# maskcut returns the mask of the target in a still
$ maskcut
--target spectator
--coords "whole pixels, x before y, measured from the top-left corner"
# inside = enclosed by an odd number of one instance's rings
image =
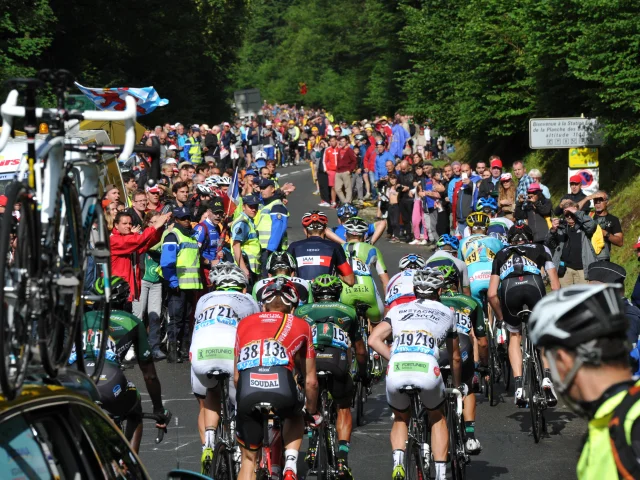
[[[335,185],[338,161],[340,151],[338,147],[337,137],[333,136],[329,140],[329,147],[325,149],[324,156],[323,154],[324,169],[327,173],[328,177],[328,184],[330,189],[331,203],[330,205],[333,209],[336,205],[336,192]]]
[[[417,245],[422,244],[426,245],[427,231],[423,216],[423,201],[424,193],[422,190],[423,179],[425,178],[423,168],[422,162],[413,165],[414,181],[414,187],[409,194],[413,197],[412,225],[414,240],[410,242],[410,245]]]
[[[483,178],[485,178],[485,172],[488,171],[486,166],[486,162],[482,161],[478,161],[476,165],[476,171],[477,175]],[[489,172],[489,178],[491,175],[489,170]]]
[[[130,213],[132,221],[132,226],[137,228],[142,229],[147,209],[148,202],[147,198],[147,194],[141,190],[137,190],[132,196],[133,200],[132,207],[127,210],[128,213]]]
[[[449,182],[448,186],[447,197],[452,202],[454,189],[461,176],[461,163],[456,161],[451,163],[452,173],[448,178]]]
[[[380,140],[375,143],[377,155],[375,161],[375,175],[374,173],[375,183],[376,183],[388,176],[389,173],[393,172],[394,167],[395,163],[393,156],[389,152],[385,151],[385,146],[383,141]],[[391,165],[391,172],[389,171],[388,166],[389,162]]]
[[[530,176],[526,174],[526,169],[524,165],[523,161],[519,160],[513,163],[513,173],[518,180],[516,191],[516,198],[518,202],[524,202],[526,199],[529,185],[533,182]]]
[[[118,203],[107,200],[103,200],[102,204],[104,209],[105,214],[105,218],[107,225],[109,231],[113,230],[115,218],[118,212]]]
[[[104,197],[102,198],[113,202],[119,202],[120,200],[120,192],[116,185],[112,184],[108,184],[105,188],[104,193]]]
[[[219,132],[219,127],[215,126],[207,133],[204,139],[204,158],[207,163],[216,161],[216,158],[219,158],[219,142],[217,133]]]
[[[126,204],[130,207],[132,204],[132,198],[134,193],[138,188],[138,186],[134,174],[131,172],[123,172],[122,177],[125,188],[126,198]]]
[[[475,207],[479,197],[479,185],[481,178],[477,175],[473,174],[470,166],[467,162],[461,165],[461,178],[456,183],[453,193],[452,205],[456,222],[456,232],[462,238],[466,224],[467,215],[475,211]]]
[[[596,261],[596,255],[593,249],[591,239],[597,228],[597,224],[590,216],[578,209],[576,203],[567,199],[562,202],[560,206],[564,214],[564,222],[559,218],[552,219],[552,224],[545,242],[546,246],[550,248],[553,254],[553,261],[557,268],[560,281],[562,287],[584,283],[588,280],[588,269],[591,264]]]
[[[368,138],[364,135],[365,139],[361,142],[367,147],[363,159],[364,174],[365,182],[365,187],[367,192],[364,198],[365,200],[370,198],[376,200],[378,195],[376,188],[376,164],[377,154],[376,145],[369,143]]]
[[[330,207],[331,195],[331,188],[329,185],[329,177],[325,168],[324,153],[328,146],[326,140],[322,139],[319,143],[319,153],[320,159],[318,163],[317,173],[318,185],[320,193],[321,202],[319,204],[320,207]]]
[[[258,278],[260,271],[260,259],[261,247],[257,229],[255,224],[258,208],[261,203],[258,195],[249,195],[242,198],[242,213],[235,219],[230,228],[232,249],[235,261],[240,267],[251,283],[252,286]]]
[[[160,240],[163,227],[170,215],[161,215],[155,225],[147,228],[139,234],[140,229],[133,228],[131,214],[122,211],[115,216],[114,228],[110,237],[110,244],[112,264],[112,275],[121,277],[130,285],[130,293],[129,302],[139,299],[141,277],[137,271],[137,267],[132,260],[132,254],[143,254]]]
[[[593,218],[601,228],[605,243],[604,249],[598,255],[598,260],[609,260],[611,255],[611,244],[619,247],[623,247],[624,238],[620,221],[617,217],[608,212],[608,195],[604,190],[600,190],[578,202],[578,208],[592,200],[593,200],[595,213]]]
[[[400,209],[400,213],[403,225],[403,236],[405,241],[409,242],[412,235],[411,230],[411,219],[413,208],[413,199],[410,195],[410,191],[414,188],[413,185],[414,175],[410,168],[408,161],[404,160],[399,163],[400,172],[397,175],[398,184],[396,190],[398,193],[398,202]]]
[[[549,190],[547,186],[543,185],[541,181],[542,175],[542,173],[537,169],[532,169],[529,171],[529,175],[532,179],[534,184],[535,183],[536,183],[540,185],[543,196],[548,199],[551,199],[551,195]]]
[[[435,240],[444,234],[450,234],[450,212],[449,203],[443,198],[446,194],[446,182],[443,177],[443,172],[439,169],[434,169],[432,172],[431,178],[433,185],[432,189],[434,193],[438,193],[440,197],[434,202],[434,206],[436,214],[436,220],[435,229],[437,236]]]
[[[151,187],[148,186],[145,188],[147,197],[147,211],[152,211],[161,212],[164,206],[160,199],[161,197],[162,189],[157,185]]]
[[[499,208],[497,216],[500,217],[504,217],[512,221],[516,220],[514,216],[516,206],[515,195],[516,189],[510,173],[501,174],[498,190],[498,204]]]
[[[251,150],[252,156],[255,158],[256,153],[262,149],[261,128],[260,129],[257,119],[252,119],[251,126],[248,130],[247,135],[247,143]]]
[[[339,138],[338,155],[335,180],[335,191],[342,204],[348,204],[352,203],[353,196],[353,192],[351,176],[352,172],[356,170],[357,164],[356,155],[348,143],[347,137],[343,136]]]
[[[491,174],[490,170],[484,170],[481,176],[483,180],[489,180],[491,178]]]
[[[560,200],[560,205],[565,200],[570,200],[578,204],[588,196],[582,191],[582,177],[579,175],[574,175],[570,177],[569,182],[570,193],[564,195]],[[586,213],[590,213],[590,203],[585,201],[579,209]],[[558,216],[562,214],[562,210],[559,205],[554,212]]]
[[[158,135],[158,139],[160,147],[160,161],[162,162],[166,159],[168,150],[169,144],[167,140],[167,133],[163,131]]]
[[[387,176],[389,185],[385,190],[384,194],[389,200],[388,212],[389,226],[389,230],[391,233],[390,243],[396,243],[400,242],[400,208],[398,200],[398,189],[399,187],[397,175],[392,173]]]
[[[632,300],[635,305],[640,308],[640,273],[635,283],[634,288],[632,295]],[[637,242],[634,247],[636,251],[636,258],[640,263],[640,236]]]
[[[528,186],[527,199],[525,202],[516,202],[515,216],[516,220],[526,220],[534,235],[534,243],[543,243],[549,231],[547,220],[551,214],[552,206],[550,200],[546,199],[542,193],[540,185],[536,183],[533,183]]]
[[[410,137],[409,133],[404,129],[401,123],[400,116],[396,115],[392,129],[392,134],[390,143],[389,148],[389,152],[395,157],[402,158],[403,150],[406,144]]]
[[[187,150],[185,147],[189,137],[184,133],[184,127],[181,123],[176,125],[177,137],[177,145],[180,152],[180,157],[183,161],[187,159]]]
[[[186,182],[181,181],[174,184],[172,188],[174,199],[172,203],[171,208],[176,208],[185,207],[187,203],[189,196],[189,188]]]
[[[185,144],[184,151],[186,152],[185,159],[193,165],[197,165],[203,162],[203,154],[200,135],[200,129],[199,125],[193,125],[189,131],[189,136]]]

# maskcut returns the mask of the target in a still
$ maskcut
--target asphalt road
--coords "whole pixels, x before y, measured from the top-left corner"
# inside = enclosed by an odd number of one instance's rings
[[[497,385],[496,390],[502,399],[497,406],[491,407],[478,395],[476,434],[483,447],[481,455],[473,457],[467,472],[470,479],[524,479],[537,478],[547,480],[573,478],[586,424],[563,405],[546,411],[548,435],[537,445],[530,434],[530,418],[528,409],[518,409],[513,402],[513,392],[506,393]],[[178,466],[198,472],[201,449],[196,420],[198,411],[197,402],[191,394],[188,363],[168,365],[165,361],[155,364],[162,383],[164,403],[173,412],[174,418],[163,443],[156,445],[154,441],[156,432],[151,422],[145,421],[145,431],[140,454],[153,479],[165,478],[167,472]],[[386,403],[384,382],[375,386],[366,406],[366,425],[354,429],[351,442],[350,465],[356,479],[389,479],[393,470],[389,440],[391,413]],[[289,240],[293,241],[304,237],[299,221],[303,213],[316,207],[320,199],[310,193],[314,190],[310,172],[305,166],[287,168],[282,171],[284,181],[292,181],[297,187],[288,204],[290,215]],[[427,256],[431,252],[424,247],[415,247],[403,244],[391,244],[382,239],[376,244],[381,250],[390,274],[396,273],[399,259],[407,253],[414,252]],[[152,410],[139,369],[127,370],[127,377],[136,383],[143,393],[143,409]],[[335,212],[325,210],[332,222],[336,222]],[[307,468],[300,462],[299,473],[302,479]]]

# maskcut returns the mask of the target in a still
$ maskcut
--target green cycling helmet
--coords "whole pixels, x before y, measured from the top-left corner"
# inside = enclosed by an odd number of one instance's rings
[[[338,300],[343,288],[342,283],[338,277],[332,275],[324,274],[315,278],[311,285],[313,297],[316,299],[324,298],[325,299]]]
[[[129,300],[130,292],[130,285],[121,277],[117,276],[113,276],[110,281],[111,293],[111,302],[115,304],[123,304]],[[95,280],[92,290],[96,295],[104,295],[105,291],[104,278],[100,277]]]
[[[446,287],[459,285],[459,274],[458,270],[454,267],[450,265],[440,265],[435,268],[440,271],[444,277],[444,283]]]

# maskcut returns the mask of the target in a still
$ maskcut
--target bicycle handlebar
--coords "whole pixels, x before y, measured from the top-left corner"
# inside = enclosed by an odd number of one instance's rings
[[[168,424],[171,419],[173,415],[169,411],[166,418],[158,414],[148,413],[142,412],[142,419],[150,419],[156,421],[156,423],[162,422],[166,422],[165,425],[169,425]],[[158,431],[155,441],[156,444],[162,443],[164,435],[167,431],[167,427],[166,426],[162,428],[157,427]]]
[[[135,99],[131,96],[127,96],[125,100],[126,107],[124,111],[100,111],[68,112],[55,109],[50,109],[36,108],[35,111],[36,118],[47,118],[54,117],[61,114],[68,120],[124,121],[126,129],[125,138],[125,143],[122,147],[119,160],[126,161],[133,152],[135,144],[135,124],[137,116],[137,104]],[[13,117],[25,117],[26,111],[25,107],[17,106],[18,90],[11,90],[8,95],[5,103],[0,106],[0,113],[2,117],[2,132],[0,135],[0,152],[4,149],[13,131]]]
[[[457,406],[456,410],[458,415],[462,415],[463,408],[463,404],[462,393],[456,388],[445,388],[445,393],[449,395],[454,395],[458,398],[456,398],[457,402]]]

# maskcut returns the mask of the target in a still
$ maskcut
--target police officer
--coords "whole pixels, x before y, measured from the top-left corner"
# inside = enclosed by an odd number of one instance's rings
[[[197,125],[193,125],[191,128],[191,135],[187,139],[184,148],[186,152],[186,158],[191,164],[196,165],[202,163],[203,156],[202,149],[200,133],[200,127]]]
[[[261,255],[262,275],[263,279],[267,277],[266,265],[270,254],[277,250],[281,250],[286,249],[288,245],[287,234],[288,218],[289,214],[287,209],[280,198],[275,195],[276,189],[275,182],[270,179],[261,179],[259,186],[262,199],[263,205],[259,212],[259,219],[256,225],[262,251]]]
[[[541,349],[549,364],[554,385],[569,407],[589,420],[588,436],[577,466],[577,478],[584,479],[640,478],[640,431],[638,427],[640,416],[640,382],[633,381],[629,365],[629,349],[626,337],[628,325],[621,297],[623,289],[619,284],[573,285],[551,293],[537,303],[530,318],[530,338]]]
[[[257,279],[260,272],[260,268],[261,246],[255,222],[261,202],[257,195],[247,195],[242,198],[242,211],[230,226],[232,250],[235,262],[243,271],[249,280],[251,288]]]
[[[174,226],[172,230],[164,234],[160,263],[163,278],[168,285],[168,311],[170,319],[167,331],[169,345],[167,362],[172,363],[177,362],[182,364],[183,358],[188,358],[190,336],[189,327],[189,315],[194,303],[195,293],[203,288],[200,273],[200,255],[198,242],[193,237],[193,231],[191,227],[191,212],[184,206],[173,210]],[[178,342],[180,342],[180,351],[178,351]]]

